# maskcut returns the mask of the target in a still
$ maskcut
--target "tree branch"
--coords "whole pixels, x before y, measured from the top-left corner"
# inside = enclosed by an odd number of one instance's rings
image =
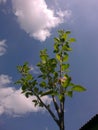
[[[58,105],[55,97],[53,95],[52,97],[54,106],[57,112],[59,118],[60,114],[60,109]]]
[[[59,127],[59,121],[50,108],[50,107],[45,104],[39,96],[40,95],[35,94],[38,99],[40,102],[41,104],[42,102],[42,104],[50,114],[54,120],[57,124]]]

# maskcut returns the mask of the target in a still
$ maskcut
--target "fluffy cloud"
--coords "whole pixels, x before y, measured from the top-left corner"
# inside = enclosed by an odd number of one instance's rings
[[[0,56],[4,55],[5,54],[7,45],[6,44],[6,40],[1,40],[0,43]]]
[[[48,8],[47,4],[46,4],[45,0],[30,0],[26,1],[22,0],[12,0],[13,10],[14,8],[14,13],[17,17],[17,19],[19,23],[21,28],[27,32],[30,36],[41,41],[45,41],[47,37],[48,37],[52,34],[50,32],[52,28],[54,28],[60,24],[63,23],[64,19],[64,17],[69,17],[70,13],[69,11],[63,11],[65,12],[60,11],[56,12],[53,10]]]
[[[24,114],[28,112],[35,112],[42,111],[44,110],[39,107],[35,107],[33,103],[32,104],[32,99],[36,98],[34,97],[30,98],[26,98],[22,93],[21,95],[21,89],[16,90],[14,87],[7,87],[10,85],[11,81],[11,77],[2,74],[1,76],[0,74],[0,114],[9,114],[14,116]],[[43,98],[43,101],[46,103],[50,103],[51,101],[51,99],[47,96]]]
[[[1,74],[0,77],[0,88],[1,86],[5,86],[10,83],[11,83],[11,77],[7,76],[8,75]]]

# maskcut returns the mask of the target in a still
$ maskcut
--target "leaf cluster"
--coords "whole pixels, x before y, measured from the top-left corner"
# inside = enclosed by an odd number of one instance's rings
[[[17,68],[20,74],[21,74],[21,78],[16,82],[16,84],[20,84],[22,88],[22,93],[24,93],[27,98],[30,96],[34,96],[37,98],[32,101],[35,103],[35,106],[38,105],[41,107],[45,106],[44,107],[52,114],[53,117],[53,113],[50,111],[49,104],[46,105],[42,100],[42,97],[47,95],[51,97],[53,100],[54,105],[57,110],[57,113],[60,113],[59,112],[57,108],[61,109],[59,105],[57,105],[57,101],[56,101],[57,99],[59,103],[64,102],[66,96],[68,96],[72,97],[74,91],[81,92],[85,91],[86,90],[83,86],[75,84],[72,82],[72,78],[68,75],[70,65],[68,62],[69,56],[69,52],[72,51],[71,44],[71,43],[76,42],[75,38],[69,37],[69,36],[71,32],[69,31],[59,30],[58,33],[58,37],[54,38],[54,48],[53,52],[55,55],[55,56],[51,58],[47,52],[47,49],[41,50],[40,53],[40,61],[37,65],[40,71],[40,74],[36,77],[38,78],[33,77],[33,76],[30,72],[30,68],[28,64],[29,63],[26,63],[22,66],[18,66]],[[55,98],[56,100],[54,100]]]

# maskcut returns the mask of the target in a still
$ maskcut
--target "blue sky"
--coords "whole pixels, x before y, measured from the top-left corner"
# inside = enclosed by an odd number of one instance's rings
[[[60,29],[71,30],[72,36],[76,38],[77,42],[72,44],[73,50],[70,56],[70,65],[71,75],[74,83],[80,84],[86,87],[87,91],[83,93],[75,93],[72,99],[71,98],[67,98],[65,106],[65,120],[66,130],[77,130],[87,121],[93,116],[98,113],[98,73],[98,36],[98,1],[96,0],[91,1],[87,0],[76,0],[72,1],[66,0],[53,0],[27,0],[0,0],[0,130],[47,130],[54,130],[58,129],[56,125],[48,113],[37,107],[35,108],[31,102],[31,99],[27,99],[22,95],[19,87],[14,85],[14,82],[19,78],[19,74],[17,73],[16,66],[22,64],[26,61],[28,61],[32,67],[32,71],[34,74],[38,71],[35,66],[39,60],[39,51],[44,48],[47,48],[50,54],[52,55],[51,51],[53,46],[53,37],[57,36],[57,30]],[[46,97],[44,100],[46,102],[51,102],[50,98]]]

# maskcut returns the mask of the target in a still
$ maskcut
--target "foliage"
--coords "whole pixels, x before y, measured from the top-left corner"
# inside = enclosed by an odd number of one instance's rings
[[[72,51],[71,44],[72,43],[76,41],[74,38],[70,38],[69,36],[71,32],[69,31],[59,30],[58,33],[59,36],[55,38],[54,39],[54,48],[53,52],[55,56],[51,58],[48,54],[46,49],[40,51],[40,61],[37,65],[40,71],[40,73],[36,79],[30,72],[30,68],[28,64],[29,63],[24,63],[24,65],[22,66],[18,66],[17,68],[20,73],[21,73],[22,77],[16,83],[21,85],[22,89],[22,93],[24,93],[27,98],[30,96],[34,96],[37,98],[33,100],[35,106],[45,107],[48,111],[61,130],[64,130],[64,105],[66,96],[72,97],[74,92],[74,91],[81,92],[86,90],[85,88],[79,85],[77,85],[72,82],[72,78],[68,75],[70,65],[68,62],[69,56],[69,52]],[[57,113],[57,115],[56,116],[54,112],[51,108],[50,104],[45,104],[42,99],[43,96],[45,96],[48,95],[52,99],[54,106],[55,109]]]

